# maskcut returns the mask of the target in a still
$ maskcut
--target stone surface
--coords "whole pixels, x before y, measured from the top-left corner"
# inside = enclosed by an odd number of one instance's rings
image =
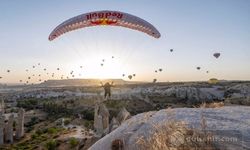
[[[102,103],[97,103],[95,106],[94,124],[94,127],[97,133],[97,135],[102,136],[100,135],[107,134],[109,131],[109,112],[105,105]]]
[[[3,117],[0,113],[0,145],[4,144],[4,125],[5,127],[4,120],[5,120],[4,115]]]
[[[8,123],[6,124],[5,133],[5,141],[8,143],[13,143],[13,126],[14,116],[15,115],[11,114],[8,119]]]
[[[101,139],[91,146],[90,150],[102,150],[100,149],[110,150],[112,141],[119,139],[122,139],[124,142],[124,150],[139,150],[137,146],[138,137],[139,138],[143,136],[147,138],[151,137],[156,125],[162,125],[170,120],[183,121],[191,128],[198,129],[202,129],[201,123],[204,118],[206,122],[206,129],[211,131],[213,134],[213,136],[222,137],[227,137],[235,139],[234,142],[219,142],[215,144],[221,149],[238,150],[249,149],[250,145],[250,107],[242,106],[225,106],[227,107],[215,108],[181,108],[171,109],[172,111],[165,110],[155,111],[139,114],[126,121],[120,126],[115,130]]]
[[[127,109],[123,107],[118,114],[116,118],[119,123],[122,124],[123,122],[131,117],[130,113],[126,110]]]
[[[111,132],[117,128],[118,128],[120,124],[117,119],[113,117],[110,124],[110,132]]]
[[[22,109],[19,109],[17,121],[16,130],[16,138],[19,139],[23,137],[24,135],[24,116],[25,112],[24,109],[20,108]]]

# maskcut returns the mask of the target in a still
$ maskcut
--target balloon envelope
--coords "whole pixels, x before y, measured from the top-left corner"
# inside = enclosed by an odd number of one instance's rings
[[[220,53],[215,53],[212,55],[216,58],[219,58],[220,57]]]

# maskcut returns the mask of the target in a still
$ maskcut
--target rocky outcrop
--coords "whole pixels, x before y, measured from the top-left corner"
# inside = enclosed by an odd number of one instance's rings
[[[116,118],[119,123],[122,124],[123,122],[131,117],[130,113],[126,110],[127,109],[123,107],[118,114]]]
[[[20,108],[22,109],[19,109],[17,121],[16,130],[16,139],[19,139],[23,137],[24,135],[24,113],[25,113],[24,109]]]
[[[139,144],[142,138],[146,139],[151,137],[155,134],[155,129],[158,129],[165,124],[172,120],[182,122],[186,124],[188,128],[195,130],[210,132],[212,133],[211,136],[214,137],[215,141],[213,141],[217,149],[227,149],[231,150],[240,149],[248,149],[250,146],[249,140],[250,138],[250,107],[230,106],[219,108],[180,108],[155,111],[139,114],[126,121],[120,126],[115,130],[98,141],[90,147],[90,150],[99,150],[101,149],[110,150],[113,145],[113,141],[117,141],[123,142],[123,146],[124,150],[139,150],[138,144]],[[172,135],[174,132],[168,132]],[[150,145],[155,144],[153,143],[149,143]]]
[[[4,122],[5,120],[4,115],[3,117],[0,113],[0,145],[4,144],[4,124],[5,126]]]
[[[110,132],[111,132],[117,128],[118,128],[120,124],[117,120],[117,119],[113,117],[110,124]]]
[[[97,103],[95,106],[94,124],[94,127],[96,131],[96,133],[98,136],[102,136],[103,134],[107,134],[109,131],[109,112],[105,105],[102,103]]]
[[[6,124],[5,131],[5,141],[8,143],[13,143],[13,126],[14,116],[15,115],[11,114],[8,119],[8,123]]]

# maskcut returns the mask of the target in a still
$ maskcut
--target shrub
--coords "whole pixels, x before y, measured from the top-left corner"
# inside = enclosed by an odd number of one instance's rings
[[[70,123],[71,120],[69,119],[65,119],[64,122],[65,125],[71,124]]]
[[[55,150],[57,145],[57,144],[56,140],[49,140],[46,144],[46,149],[49,150]]]
[[[47,132],[50,134],[54,134],[57,133],[57,129],[55,128],[48,128]]]
[[[79,141],[75,138],[74,137],[70,138],[70,141],[69,141],[71,148],[72,148],[76,147],[79,143]]]

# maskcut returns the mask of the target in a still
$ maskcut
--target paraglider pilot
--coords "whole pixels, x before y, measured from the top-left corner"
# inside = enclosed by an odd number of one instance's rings
[[[107,82],[103,85],[101,81],[101,87],[105,88],[104,89],[105,94],[104,92],[104,98],[106,99],[111,97],[111,87],[115,86],[113,84],[113,82],[111,82],[111,84],[108,82]]]

